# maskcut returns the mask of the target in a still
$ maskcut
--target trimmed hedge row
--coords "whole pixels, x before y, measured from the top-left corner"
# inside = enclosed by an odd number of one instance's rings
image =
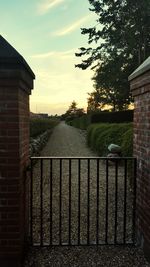
[[[133,128],[132,123],[121,123],[117,124],[113,123],[114,124],[108,123],[102,124],[92,124],[88,127],[87,134],[87,140],[88,144],[93,150],[97,152],[99,156],[106,156],[108,153],[108,145],[112,143],[116,144],[121,146],[122,150],[122,156],[132,156],[133,152]]]
[[[68,124],[77,128],[84,129],[82,130],[87,129],[88,125],[89,127],[90,121],[90,116],[86,115],[83,116],[79,118],[77,118],[71,121],[67,121],[67,125]]]
[[[52,129],[58,122],[58,121],[54,119],[40,118],[31,118],[30,121],[30,137],[35,138],[43,133],[48,130]]]
[[[118,123],[129,122],[133,122],[133,110],[125,110],[127,111],[110,112],[103,112],[95,113],[91,115],[91,123],[106,123],[104,122],[109,123]]]
[[[125,123],[133,122],[133,110],[126,110],[128,111],[112,112],[99,112],[88,115],[85,115],[79,118],[78,118],[71,120],[66,120],[67,124],[68,124],[77,128],[83,129],[87,129],[88,126],[93,123]]]

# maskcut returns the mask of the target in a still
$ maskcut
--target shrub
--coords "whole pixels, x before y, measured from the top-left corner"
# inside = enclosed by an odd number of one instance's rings
[[[110,112],[98,112],[91,115],[91,123],[118,123],[129,122],[133,122],[133,110],[125,110],[127,111]]]
[[[122,142],[121,147],[122,145],[123,156],[132,156],[133,154],[133,128],[128,129],[123,135],[122,138]]]
[[[97,150],[97,146],[96,144],[97,140],[101,134],[105,132],[109,127],[109,125],[107,124],[102,124],[100,128],[99,125],[99,124],[95,126],[91,134],[91,145],[94,150]]]
[[[133,122],[133,110],[125,110],[127,111],[111,112],[106,111],[108,112],[103,111],[99,112],[95,112],[90,114],[79,117],[80,118],[67,117],[66,121],[69,125],[82,129],[87,129],[87,128],[90,124],[103,123],[125,123]]]
[[[58,120],[45,118],[31,118],[30,121],[30,137],[34,138],[40,135],[46,131],[52,129],[58,122]]]
[[[90,116],[86,115],[81,116],[83,117],[76,118],[72,120],[66,121],[67,123],[68,124],[77,128],[84,129],[82,130],[86,129],[87,129],[87,128],[90,123]]]
[[[120,145],[122,149],[123,155],[124,156],[132,156],[132,144],[133,140],[132,135],[132,123],[113,124],[107,123],[105,124],[93,124],[88,127],[87,141],[89,146],[101,156],[105,156],[108,152],[108,146],[110,143],[114,143]]]

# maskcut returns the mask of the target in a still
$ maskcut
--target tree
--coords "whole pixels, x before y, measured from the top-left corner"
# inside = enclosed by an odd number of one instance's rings
[[[73,100],[65,114],[63,114],[63,119],[72,120],[79,117],[83,116],[85,113],[83,108],[77,108],[77,103],[74,101]]]
[[[91,66],[95,71],[93,79],[96,94],[100,93],[100,100],[103,95],[105,101],[108,97],[108,104],[112,105],[114,109],[118,110],[125,109],[131,101],[128,79],[128,77],[132,72],[150,53],[150,1],[148,0],[88,0],[92,7],[90,10],[98,15],[97,25],[89,29],[83,28],[81,32],[84,35],[88,35],[88,44],[96,43],[96,48],[91,47],[87,48],[81,47],[79,53],[76,53],[76,56],[81,57],[86,56],[86,59],[82,60],[82,63],[75,66],[84,69],[85,69]]]
[[[70,105],[68,110],[67,111],[68,114],[71,115],[76,113],[77,109],[77,103],[74,101],[72,101],[71,105]]]
[[[95,74],[93,78],[95,91],[97,96],[98,94],[99,95],[99,99],[101,104],[107,105],[111,105],[113,111],[127,109],[128,105],[132,102],[132,99],[130,93],[130,87],[128,81],[128,77],[131,73],[132,72],[131,67],[125,68],[122,67],[122,61],[119,56],[117,58],[117,56],[111,60],[110,59],[108,64],[107,61],[103,62],[99,68],[95,71]],[[97,97],[98,100],[98,96]]]
[[[101,109],[105,106],[106,102],[105,103],[105,98],[102,93],[101,93],[97,90],[94,91],[90,93],[88,93],[89,97],[88,98],[88,105],[87,110],[88,112],[100,110],[101,112]]]

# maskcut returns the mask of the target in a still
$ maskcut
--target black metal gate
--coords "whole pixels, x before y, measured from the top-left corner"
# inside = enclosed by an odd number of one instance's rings
[[[31,245],[36,246],[69,245],[98,245],[135,244],[135,221],[136,199],[136,158],[116,158],[112,159],[106,158],[92,158],[48,157],[31,157],[31,173],[30,196],[30,231]]]

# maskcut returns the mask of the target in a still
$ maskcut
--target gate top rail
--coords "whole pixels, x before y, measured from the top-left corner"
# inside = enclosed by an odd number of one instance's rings
[[[114,159],[119,160],[135,160],[138,158],[134,157],[62,157],[58,156],[60,157],[54,156],[34,156],[29,158],[32,160],[33,159],[89,159],[93,160],[91,159],[95,160],[93,159],[108,160],[116,160]]]

